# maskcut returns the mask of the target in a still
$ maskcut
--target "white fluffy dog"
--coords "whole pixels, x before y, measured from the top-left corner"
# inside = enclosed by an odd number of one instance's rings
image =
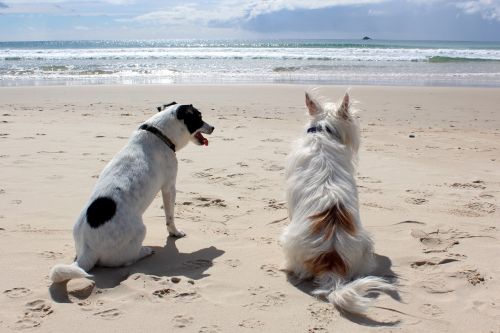
[[[167,230],[171,236],[181,237],[185,235],[182,231],[178,230],[174,223],[174,207],[176,192],[175,188],[178,163],[175,152],[186,145],[191,141],[198,145],[207,145],[208,142],[201,133],[211,134],[214,128],[203,121],[200,112],[191,105],[177,105],[175,102],[158,108],[159,113],[149,119],[136,130],[126,145],[109,163],[102,172],[91,196],[76,222],[73,231],[77,257],[71,265],[60,264],[53,267],[49,275],[52,282],[61,282],[74,278],[90,276],[86,272],[98,264],[104,266],[118,266],[129,265],[153,253],[152,249],[141,245],[147,231],[142,219],[142,215],[161,189],[166,219]]]
[[[287,182],[287,198],[290,223],[283,232],[281,239],[286,259],[285,270],[302,280],[313,278],[318,287],[313,293],[326,298],[340,310],[355,313],[365,312],[372,298],[366,296],[371,292],[396,290],[393,286],[381,278],[367,275],[374,270],[376,264],[373,251],[373,243],[368,233],[361,225],[358,208],[358,195],[354,176],[360,137],[358,125],[351,108],[348,93],[338,107],[331,103],[320,103],[306,93],[306,105],[312,118],[307,128],[307,132],[296,142],[289,158],[286,172]]]

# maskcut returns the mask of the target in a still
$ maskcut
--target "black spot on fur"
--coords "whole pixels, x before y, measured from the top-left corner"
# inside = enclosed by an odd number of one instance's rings
[[[108,197],[101,197],[94,200],[89,206],[87,210],[87,223],[93,228],[97,228],[105,223],[111,219],[115,215],[116,211],[116,204],[114,200]]]
[[[195,108],[191,105],[180,105],[177,110],[177,117],[179,120],[183,120],[188,129],[191,134],[203,126],[203,122],[201,113]]]

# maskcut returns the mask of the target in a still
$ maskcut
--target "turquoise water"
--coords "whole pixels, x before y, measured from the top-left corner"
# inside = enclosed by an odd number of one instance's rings
[[[0,86],[40,85],[127,84],[164,84],[265,83],[348,84],[450,86],[481,86],[500,87],[500,43],[480,42],[350,40],[172,40],[138,41],[50,41],[28,42],[0,42]]]

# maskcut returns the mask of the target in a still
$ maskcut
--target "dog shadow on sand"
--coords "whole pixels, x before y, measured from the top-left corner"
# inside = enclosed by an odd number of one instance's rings
[[[343,317],[353,322],[363,326],[376,327],[393,327],[400,324],[401,320],[380,321],[369,317],[368,315],[356,314],[349,313],[338,309]],[[392,262],[388,257],[375,254],[375,258],[377,265],[372,275],[381,277],[394,284],[397,284],[398,277],[396,273],[392,271]],[[307,294],[316,297],[312,292],[316,289],[316,287],[312,280],[298,282],[294,276],[288,274],[287,279],[292,284],[298,289]],[[401,298],[398,292],[396,291],[387,293],[390,297],[399,302],[401,302]],[[405,314],[404,313],[394,309],[373,305],[372,308],[377,308],[401,314]],[[381,294],[374,292],[367,296],[375,299]],[[319,299],[323,301],[328,302],[326,299]]]
[[[198,280],[210,275],[205,272],[213,265],[213,260],[226,252],[212,246],[195,251],[191,253],[180,253],[175,243],[179,239],[172,237],[168,237],[165,247],[150,247],[156,252],[152,255],[137,262],[132,265],[128,266],[110,268],[106,267],[95,267],[88,273],[93,276],[89,279],[94,281],[97,288],[102,289],[114,288],[133,274],[138,273],[160,277],[166,277],[183,276],[192,280]],[[50,286],[49,291],[52,298],[55,302],[66,303],[72,303],[68,296],[67,286],[67,282],[62,283],[54,283]]]

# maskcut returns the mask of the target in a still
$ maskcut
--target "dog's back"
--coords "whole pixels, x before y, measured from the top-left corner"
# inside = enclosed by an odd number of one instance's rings
[[[358,125],[351,110],[347,93],[338,109],[331,104],[321,105],[306,95],[306,104],[312,119],[303,137],[296,141],[289,157],[287,169],[287,195],[290,223],[284,231],[281,238],[286,260],[286,269],[301,279],[314,278],[320,287],[315,293],[326,297],[343,310],[354,312],[365,311],[367,300],[364,296],[368,290],[377,289],[381,290],[392,289],[392,286],[375,277],[368,277],[355,283],[345,284],[353,278],[368,274],[374,269],[373,248],[372,240],[361,224],[358,209],[358,195],[354,176],[359,144],[359,132]]]

